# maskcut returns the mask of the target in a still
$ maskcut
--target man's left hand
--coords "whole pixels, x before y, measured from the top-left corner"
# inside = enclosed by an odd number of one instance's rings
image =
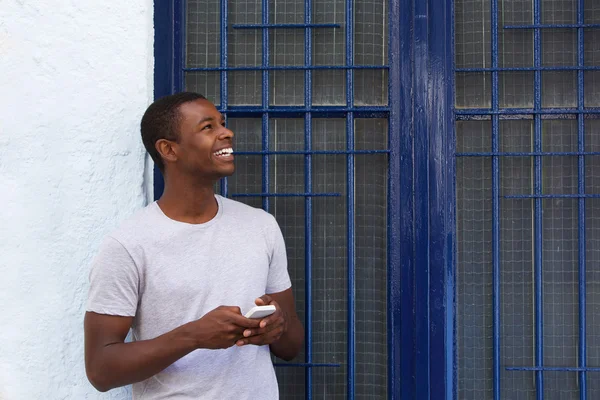
[[[283,334],[287,331],[287,327],[288,319],[286,314],[281,308],[278,303],[266,294],[255,300],[256,306],[271,305],[275,306],[276,310],[273,314],[261,320],[259,328],[253,329],[247,329],[243,332],[244,338],[237,341],[236,346],[253,345],[269,345],[280,339]]]

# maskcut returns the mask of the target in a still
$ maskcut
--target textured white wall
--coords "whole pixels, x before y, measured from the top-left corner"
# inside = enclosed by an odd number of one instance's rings
[[[121,220],[145,204],[151,183],[143,179],[147,162],[139,136],[139,119],[152,98],[153,52],[152,0],[0,0],[0,374],[0,400],[69,399],[128,399],[125,389],[99,395],[87,381],[84,370],[82,322],[89,264],[102,237]]]

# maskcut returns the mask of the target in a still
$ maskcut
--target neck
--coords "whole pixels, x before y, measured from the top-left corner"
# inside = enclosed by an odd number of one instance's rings
[[[198,224],[207,222],[214,218],[218,210],[218,205],[214,195],[214,182],[204,182],[190,181],[186,179],[178,179],[174,176],[165,176],[165,186],[164,193],[158,201],[158,204],[165,215],[174,220],[187,223]]]

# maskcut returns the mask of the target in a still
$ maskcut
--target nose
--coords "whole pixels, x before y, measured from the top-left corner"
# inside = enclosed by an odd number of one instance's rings
[[[232,131],[226,127],[223,127],[223,128],[219,136],[219,138],[220,140],[231,139],[235,136],[234,135],[233,131]]]

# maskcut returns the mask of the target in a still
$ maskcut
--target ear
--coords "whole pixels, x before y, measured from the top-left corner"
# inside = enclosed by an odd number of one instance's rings
[[[166,139],[159,139],[155,144],[156,149],[162,158],[164,160],[165,164],[169,162],[176,162],[178,158],[177,151],[177,143]]]

